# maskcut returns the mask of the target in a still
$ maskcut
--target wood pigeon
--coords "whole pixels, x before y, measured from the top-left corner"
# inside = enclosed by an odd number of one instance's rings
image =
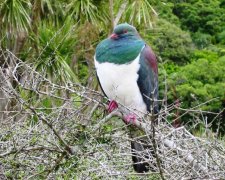
[[[110,100],[108,111],[111,112],[118,107],[124,114],[126,124],[128,122],[143,118],[147,113],[151,112],[158,113],[158,107],[157,101],[158,97],[158,70],[156,57],[152,50],[143,40],[139,35],[136,28],[126,23],[116,25],[112,34],[106,39],[100,42],[96,48],[96,53],[94,57],[97,76],[101,87],[104,93]],[[146,172],[149,170],[148,163],[144,162],[142,158],[135,153],[138,151],[144,151],[146,148],[139,142],[131,141],[133,165],[135,171],[139,173]],[[132,128],[130,133],[132,138],[135,138],[137,129]],[[154,104],[152,99],[152,98],[154,98]]]

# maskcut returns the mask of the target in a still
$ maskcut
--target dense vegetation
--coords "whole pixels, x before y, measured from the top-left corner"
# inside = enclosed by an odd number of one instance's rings
[[[179,99],[180,104],[180,108],[188,109],[203,103],[199,108],[203,111],[214,112],[221,112],[221,130],[223,133],[225,117],[223,111],[225,104],[225,77],[224,73],[225,69],[225,0],[191,0],[187,1],[179,0],[166,0],[158,1],[154,0],[132,1],[78,0],[5,0],[0,2],[0,37],[1,49],[8,49],[24,61],[31,63],[37,70],[41,71],[50,79],[58,83],[66,85],[70,82],[78,82],[93,89],[97,89],[97,81],[93,76],[94,72],[93,65],[93,57],[95,48],[98,42],[104,38],[112,31],[113,26],[113,22],[127,22],[132,24],[137,27],[141,35],[152,47],[159,58],[160,86],[160,92],[161,99],[165,98],[165,84],[167,91],[168,104],[173,103]],[[193,114],[182,115],[181,122],[190,122],[191,116],[201,116]],[[208,120],[211,121],[216,117],[211,113],[206,113]],[[216,128],[219,122],[214,122],[212,128]]]
[[[161,157],[169,162],[164,171],[170,177],[180,179],[182,174],[190,178],[189,170],[195,171],[192,160],[186,161],[185,157],[190,158],[187,153],[178,158],[177,154],[189,151],[197,161],[205,162],[204,166],[212,167],[210,173],[218,170],[219,177],[223,176],[224,169],[223,158],[224,153],[216,154],[214,150],[225,149],[217,143],[218,137],[224,138],[225,130],[225,7],[225,0],[79,0],[0,0],[0,148],[0,180],[3,174],[9,179],[80,179],[104,179],[108,178],[137,179],[132,169],[130,147],[126,125],[117,117],[107,116],[105,109],[106,101],[100,93],[100,89],[95,75],[94,62],[93,58],[96,45],[110,34],[115,25],[123,22],[127,22],[135,26],[145,41],[150,44],[158,58],[161,108],[163,117],[176,126],[185,125],[189,131],[182,127],[175,129],[169,124],[159,122],[159,133],[163,138],[159,137],[158,147],[162,148],[162,140],[167,137],[181,147],[176,155],[173,145],[171,149],[165,146]],[[149,175],[149,179],[160,179],[159,173]],[[200,142],[198,138],[194,138],[192,134],[209,138]],[[198,178],[208,178],[204,176]]]
[[[194,107],[202,103],[206,103],[200,107],[202,111],[215,112],[220,112],[224,109],[225,95],[225,78],[224,74],[225,60],[225,47],[224,40],[225,24],[224,20],[225,16],[224,1],[204,0],[200,1],[196,0],[184,1],[171,1],[173,0],[160,4],[162,5],[156,4],[156,10],[158,7],[159,19],[160,19],[160,13],[163,20],[159,20],[158,31],[159,37],[153,37],[152,45],[154,46],[157,53],[161,58],[163,64],[168,76],[168,86],[169,84],[168,98],[171,103],[178,98],[181,102],[181,107],[186,109]],[[221,126],[220,131],[224,134],[224,113],[221,113],[221,122],[213,122],[212,129],[216,130],[219,123]],[[195,115],[193,114],[181,117],[182,122],[186,122],[193,123],[190,119],[194,121]],[[211,122],[216,117],[211,114],[205,114],[205,117]],[[216,98],[211,102],[207,102],[214,98]],[[159,35],[163,32],[163,36]]]

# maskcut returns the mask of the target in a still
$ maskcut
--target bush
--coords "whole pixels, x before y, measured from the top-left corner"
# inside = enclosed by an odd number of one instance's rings
[[[222,111],[223,107],[223,102],[225,99],[225,95],[224,91],[225,87],[225,56],[219,57],[216,53],[208,51],[197,51],[195,54],[191,63],[185,66],[179,68],[178,71],[170,74],[169,79],[170,90],[168,94],[168,97],[171,103],[174,101],[174,94],[175,92],[177,97],[182,101],[181,107],[186,108],[191,108],[200,104],[204,104],[200,108],[204,111],[214,112],[218,112]],[[209,121],[213,120],[214,116],[210,114],[207,114]],[[214,98],[216,99],[210,103],[204,103],[211,100]],[[184,116],[182,119],[185,122],[188,118]],[[221,128],[221,132],[224,133],[224,129]]]
[[[172,61],[180,65],[187,63],[189,61],[194,47],[189,33],[181,30],[179,27],[164,20],[159,19],[156,25],[156,29],[148,34],[146,38],[150,41],[157,54],[161,57],[164,62],[167,61]],[[152,33],[156,33],[153,36]]]
[[[188,2],[176,3],[172,12],[180,18],[181,24],[183,29],[188,30],[192,32],[197,32],[199,31],[208,34],[215,35],[223,30],[225,26],[224,17],[225,19],[225,9],[220,6],[220,1],[216,0],[205,0],[201,1],[195,1],[187,3]]]

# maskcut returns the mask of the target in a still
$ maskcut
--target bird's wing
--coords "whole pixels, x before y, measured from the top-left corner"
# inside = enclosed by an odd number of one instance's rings
[[[137,82],[142,96],[145,103],[147,107],[147,111],[150,112],[151,112],[151,106],[153,109],[154,113],[157,113],[158,111],[158,101],[157,103],[158,97],[158,71],[157,60],[155,55],[151,48],[147,45],[146,44],[142,51],[140,55],[140,68],[138,72],[139,77]],[[154,98],[154,101],[151,99]]]
[[[158,105],[157,101],[158,97],[158,70],[156,57],[151,48],[147,45],[145,45],[140,54],[140,67],[138,73],[139,76],[137,82],[139,88],[144,101],[147,107],[147,111],[151,113],[151,108],[156,115],[158,112]],[[149,159],[149,154],[152,154],[153,158],[155,156],[152,145],[144,146],[142,145],[144,144],[148,145],[145,138],[138,138],[136,137],[140,137],[140,132],[136,130],[131,129],[130,133],[132,137],[135,137],[141,141],[141,143],[137,141],[131,141],[132,155],[132,159],[134,163],[133,166],[136,172],[141,173],[146,172],[151,168],[147,166],[150,161],[146,163],[145,159]],[[142,152],[148,152],[147,155]],[[153,102],[152,98],[156,99]],[[155,166],[154,162],[152,162],[154,165]],[[142,158],[144,156],[145,158]],[[140,155],[141,152],[141,157]]]

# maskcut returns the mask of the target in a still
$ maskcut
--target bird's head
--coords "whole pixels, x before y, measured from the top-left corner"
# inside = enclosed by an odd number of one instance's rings
[[[124,24],[120,24],[115,27],[112,34],[111,33],[110,38],[115,40],[118,39],[130,36],[134,36],[139,37],[139,35],[135,27],[130,25],[126,23],[122,23]]]

